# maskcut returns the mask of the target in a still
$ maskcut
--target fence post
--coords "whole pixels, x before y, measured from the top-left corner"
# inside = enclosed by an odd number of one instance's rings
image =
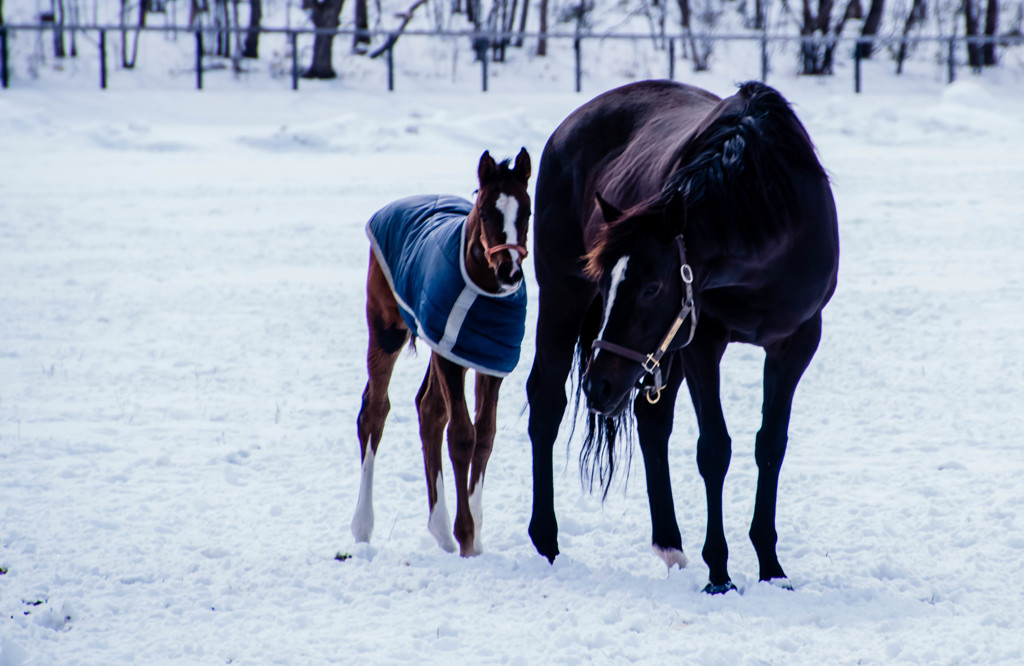
[[[581,39],[577,36],[574,40],[575,68],[575,90],[577,93],[581,92],[582,66],[581,63]]]
[[[767,26],[765,22],[762,27],[760,42],[761,50],[761,83],[767,83],[768,65],[768,51]]]
[[[482,49],[480,52],[481,57],[480,58],[482,69],[482,92],[488,92],[488,58],[486,49]]]
[[[289,35],[292,53],[292,90],[297,92],[299,85],[298,63],[297,50],[297,33],[290,30]]]
[[[956,38],[950,36],[948,50],[948,83],[950,84],[955,81],[955,56]]]
[[[195,52],[196,76],[196,85],[198,90],[202,90],[202,57],[203,43],[201,30],[195,30],[196,45]]]
[[[0,25],[0,80],[4,89],[9,88],[8,53],[7,27]]]
[[[668,56],[669,60],[668,75],[668,80],[674,80],[675,68],[675,41],[673,38],[669,38],[668,43]]]
[[[855,83],[854,88],[854,92],[858,95],[861,91],[861,79],[862,45],[862,40],[857,40],[854,51],[854,59],[855,63],[854,72]]]
[[[99,46],[100,68],[100,85],[101,89],[107,89],[107,72],[106,49],[106,31],[102,29],[99,32]]]
[[[394,60],[393,51],[394,45],[387,49],[387,72],[388,88],[389,92],[394,92]]]

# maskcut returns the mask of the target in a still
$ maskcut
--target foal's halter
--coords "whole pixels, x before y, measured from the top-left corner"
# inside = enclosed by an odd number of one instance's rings
[[[520,256],[519,258],[521,262],[529,254],[524,246],[517,244],[511,244],[507,243],[488,247],[485,239],[481,233],[481,242],[484,247],[488,261],[497,253],[504,250],[516,250]]]
[[[681,264],[680,273],[685,292],[680,311],[656,350],[646,356],[623,346],[598,339],[593,342],[592,349],[602,349],[631,360],[639,362],[646,375],[653,375],[654,384],[645,387],[645,397],[650,404],[656,404],[659,400],[663,385],[660,362],[680,328],[689,316],[690,322],[690,330],[686,341],[681,347],[688,346],[695,336],[698,314],[693,297],[693,270],[687,262],[683,237],[679,234],[676,238]]]

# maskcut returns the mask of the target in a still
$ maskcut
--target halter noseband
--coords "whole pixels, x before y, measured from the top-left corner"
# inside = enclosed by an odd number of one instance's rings
[[[481,241],[484,246],[488,261],[497,253],[504,250],[516,250],[520,255],[520,260],[525,259],[528,253],[526,248],[524,246],[516,244],[509,244],[509,243],[488,247],[485,239],[481,233]]]
[[[680,311],[655,352],[645,355],[622,346],[599,339],[593,342],[592,349],[603,349],[623,357],[640,363],[646,375],[653,375],[654,385],[645,386],[645,396],[650,404],[656,404],[659,400],[663,385],[660,363],[669,346],[688,316],[690,320],[690,329],[688,337],[682,347],[689,345],[695,336],[698,314],[693,297],[693,270],[686,260],[685,244],[681,234],[676,239],[680,257],[680,273],[685,292]]]

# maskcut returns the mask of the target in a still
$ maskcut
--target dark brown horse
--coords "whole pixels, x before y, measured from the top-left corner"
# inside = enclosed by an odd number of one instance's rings
[[[415,335],[432,348],[428,370],[416,398],[428,491],[428,528],[441,547],[450,552],[456,550],[444,497],[442,469],[442,443],[445,426],[455,476],[457,504],[454,532],[462,556],[479,554],[483,480],[494,440],[496,407],[502,378],[517,364],[525,323],[526,297],[522,271],[531,205],[526,185],[531,172],[530,156],[523,148],[511,169],[508,160],[498,164],[485,151],[478,165],[479,190],[474,204],[456,197],[429,195],[395,201],[374,215],[366,227],[371,243],[366,307],[369,338],[367,357],[368,378],[357,423],[361,450],[362,472],[359,497],[351,528],[357,542],[369,541],[373,527],[372,486],[374,464],[390,405],[388,389],[394,366],[402,347]],[[466,369],[475,369],[475,417],[471,419],[465,400]]]
[[[652,80],[625,86],[599,96],[570,115],[547,141],[538,175],[534,264],[540,290],[536,356],[528,382],[534,482],[533,512],[529,532],[538,551],[553,561],[558,552],[552,473],[552,448],[567,402],[564,386],[577,348],[578,386],[585,393],[590,412],[581,459],[584,477],[608,487],[616,461],[614,445],[622,433],[624,413],[631,405],[645,466],[655,551],[669,566],[686,564],[674,511],[666,452],[678,390],[685,378],[698,421],[697,464],[706,486],[708,517],[703,557],[709,568],[708,593],[734,590],[728,571],[722,511],[722,489],[732,450],[721,404],[719,363],[729,342],[751,343],[765,349],[763,418],[755,443],[758,483],[750,537],[758,556],[761,580],[786,578],[776,554],[776,498],[794,392],[819,343],[822,310],[836,288],[839,249],[836,212],[829,182],[805,130],[779,92],[759,83],[742,84],[737,94],[724,100],[692,86]]]

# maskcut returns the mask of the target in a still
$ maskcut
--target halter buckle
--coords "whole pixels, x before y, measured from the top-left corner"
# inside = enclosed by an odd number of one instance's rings
[[[653,374],[660,364],[660,360],[656,358],[653,353],[648,355],[641,364],[641,366],[647,374]]]

